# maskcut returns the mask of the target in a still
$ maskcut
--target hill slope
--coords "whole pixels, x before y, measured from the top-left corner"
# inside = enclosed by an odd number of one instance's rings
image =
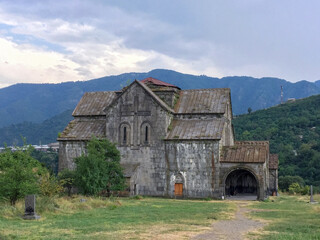
[[[26,138],[27,144],[46,144],[56,142],[56,140],[58,133],[63,131],[66,126],[73,118],[71,115],[73,110],[67,110],[62,113],[40,123],[25,122],[17,124],[13,124],[6,127],[0,128],[0,146],[4,145],[5,142],[8,146],[15,145],[21,146],[23,143],[22,137]]]
[[[320,93],[320,87],[313,83],[303,81],[296,83],[291,83],[281,79],[273,78],[264,78],[258,79],[250,77],[227,77],[219,79],[202,75],[200,76],[190,75],[168,70],[157,69],[146,73],[127,73],[116,76],[110,76],[83,82],[70,82],[58,84],[18,84],[5,88],[0,89],[0,127],[6,126],[10,124],[20,123],[26,121],[38,123],[69,109],[74,109],[84,92],[93,91],[104,91],[117,90],[124,86],[128,80],[141,79],[151,76],[178,86],[183,89],[202,88],[213,88],[226,87],[231,88],[232,99],[233,103],[233,110],[235,114],[245,113],[250,106],[254,110],[272,106],[280,103],[280,86],[284,86],[284,99],[291,98],[301,98]]]
[[[312,184],[320,186],[320,95],[316,95],[305,99],[298,100],[294,102],[284,104],[264,110],[260,110],[249,114],[238,116],[233,121],[237,140],[270,140],[270,151],[279,154],[280,166],[279,174],[283,176],[288,175],[298,175],[305,179],[307,184]]]

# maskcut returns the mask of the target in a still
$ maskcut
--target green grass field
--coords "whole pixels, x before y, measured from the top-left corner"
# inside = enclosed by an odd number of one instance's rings
[[[0,239],[123,239],[187,239],[202,232],[210,230],[212,222],[233,217],[236,210],[237,202],[223,201],[184,200],[154,198],[133,199],[127,198],[104,199],[77,196],[72,198],[62,197],[56,199],[55,203],[44,198],[38,198],[37,205],[41,219],[37,221],[22,220],[23,210],[23,201],[19,201],[15,208],[0,202]],[[248,234],[249,239],[298,239],[320,239],[320,204],[309,204],[309,196],[290,196],[283,194],[279,197],[273,197],[263,202],[249,202],[248,208],[253,209],[248,216],[266,223],[263,229]],[[320,203],[320,194],[314,198]],[[80,198],[86,198],[87,202],[80,202]]]
[[[153,239],[184,239],[199,233],[208,229],[214,220],[225,219],[229,217],[235,209],[235,205],[221,201],[209,201],[181,200],[154,198],[132,199],[126,198],[110,200],[103,200],[95,198],[85,198],[89,201],[84,202],[80,202],[80,196],[72,199],[62,198],[56,199],[57,206],[39,201],[41,219],[37,221],[23,220],[19,217],[23,214],[23,201],[19,202],[16,208],[12,208],[3,204],[0,208],[0,239]],[[51,212],[44,210],[44,205],[51,206]]]
[[[294,240],[315,240],[320,239],[320,204],[309,204],[310,196],[290,196],[283,194],[278,197],[270,197],[270,199],[264,202],[255,202],[250,207],[254,209],[251,215],[253,218],[263,220],[268,224],[260,233],[249,234],[253,237],[258,237],[259,239]],[[314,197],[316,201],[320,202],[320,196],[318,195]]]

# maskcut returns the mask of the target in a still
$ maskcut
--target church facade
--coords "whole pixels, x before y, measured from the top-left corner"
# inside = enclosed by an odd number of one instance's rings
[[[255,141],[239,142],[235,141],[232,123],[232,111],[230,89],[204,89],[182,90],[178,87],[153,78],[148,78],[141,81],[136,81],[119,91],[109,92],[93,92],[85,93],[75,109],[73,113],[74,120],[69,123],[58,139],[59,143],[59,170],[66,168],[75,169],[74,158],[86,152],[86,143],[93,136],[100,138],[106,138],[115,143],[121,154],[121,162],[128,185],[128,190],[131,195],[141,195],[173,197],[206,198],[204,197],[222,198],[238,194],[254,194],[261,200],[277,192],[278,164],[278,158],[269,153],[269,143],[265,141]]]

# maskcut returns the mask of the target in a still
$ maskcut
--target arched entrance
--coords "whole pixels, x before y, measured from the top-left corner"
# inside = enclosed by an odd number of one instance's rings
[[[235,199],[251,200],[255,200],[258,198],[259,186],[255,176],[249,171],[244,169],[237,169],[235,170],[230,172],[226,178],[225,183],[225,194],[226,198]]]

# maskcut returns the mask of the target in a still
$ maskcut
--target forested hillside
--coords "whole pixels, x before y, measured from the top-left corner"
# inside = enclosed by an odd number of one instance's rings
[[[8,146],[15,145],[21,146],[23,143],[22,137],[26,138],[27,144],[46,144],[56,142],[56,140],[58,133],[63,131],[66,126],[73,118],[71,115],[73,110],[68,110],[64,112],[45,121],[41,123],[24,122],[19,124],[13,124],[4,128],[0,128],[0,146],[3,146],[5,142]]]
[[[305,179],[306,183],[320,186],[320,94],[319,95],[289,103],[284,104],[264,110],[260,110],[252,113],[235,117],[233,121],[237,140],[270,140],[270,149],[272,153],[279,153],[280,169],[279,174],[282,176],[290,175],[291,176],[298,175]]]
[[[81,97],[85,92],[119,90],[121,86],[125,86],[128,81],[139,80],[149,77],[153,77],[178,86],[183,89],[204,88],[231,88],[233,110],[235,114],[245,113],[249,107],[254,110],[266,108],[280,103],[280,86],[283,86],[284,92],[284,100],[291,98],[302,98],[317,94],[320,94],[320,87],[314,83],[303,81],[297,83],[293,83],[277,78],[263,78],[259,79],[250,77],[234,77],[216,78],[203,75],[199,76],[181,73],[169,70],[158,69],[145,73],[127,73],[116,76],[110,76],[88,81],[69,82],[58,84],[18,84],[5,88],[0,89],[0,128],[12,124],[21,123],[25,121],[30,122],[39,123],[69,109],[74,109]]]

